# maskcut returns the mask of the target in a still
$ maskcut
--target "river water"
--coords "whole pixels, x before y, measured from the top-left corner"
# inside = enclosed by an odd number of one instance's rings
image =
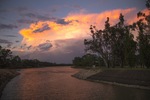
[[[24,69],[20,71],[21,74],[10,81],[6,86],[2,94],[1,100],[150,100],[150,90],[137,89],[133,88],[129,88],[121,86],[118,86],[100,83],[91,82],[83,80],[80,80],[73,77],[71,77],[71,75],[79,71],[79,69],[75,69],[68,67],[49,67],[47,68],[38,68]]]

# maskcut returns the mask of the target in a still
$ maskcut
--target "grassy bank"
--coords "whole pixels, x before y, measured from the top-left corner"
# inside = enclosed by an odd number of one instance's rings
[[[13,69],[0,69],[0,97],[1,95],[3,90],[7,83],[13,78],[18,75],[20,74],[15,70]]]
[[[150,89],[150,70],[140,69],[121,69],[117,68],[119,69],[102,69],[97,71],[93,69],[86,70],[82,70],[79,72],[73,75],[75,77],[82,79],[91,80],[89,81],[103,82],[112,84],[128,86],[128,87],[132,86],[130,87],[145,88]]]

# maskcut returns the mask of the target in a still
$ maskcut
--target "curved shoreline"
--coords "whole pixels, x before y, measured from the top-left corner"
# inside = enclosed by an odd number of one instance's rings
[[[13,69],[0,69],[0,99],[3,91],[3,90],[9,81],[18,75],[20,74],[15,70]]]
[[[91,69],[93,70],[85,69],[81,69],[81,70],[73,75],[72,76],[77,78],[80,79],[87,79],[87,78],[100,72],[102,70],[98,69],[99,70]]]
[[[125,72],[121,70],[122,71],[118,70],[117,71],[115,70],[111,70],[107,71],[99,70],[98,71],[91,69],[87,70],[83,69],[77,73],[71,76],[78,78],[79,79],[81,79],[94,82],[109,84],[121,86],[136,88],[141,89],[145,89],[150,90],[150,78],[146,79],[146,78],[150,76],[147,76],[143,77],[147,80],[142,79],[144,78],[142,77],[139,77],[139,75],[135,75],[139,73],[142,75],[140,76],[144,75],[149,75],[150,73],[150,71],[147,72],[147,74],[144,73],[147,71],[143,71],[137,70],[139,71],[134,71],[126,70]],[[127,75],[129,74],[133,75],[131,76]],[[119,77],[116,77],[116,75],[119,75]],[[136,80],[139,79],[138,81]],[[113,74],[115,75],[112,75]]]
[[[133,88],[142,89],[150,90],[150,87],[141,86],[137,85],[133,85],[120,83],[112,82],[99,80],[93,80],[85,79],[88,81],[94,82],[107,84],[120,86],[129,87]]]

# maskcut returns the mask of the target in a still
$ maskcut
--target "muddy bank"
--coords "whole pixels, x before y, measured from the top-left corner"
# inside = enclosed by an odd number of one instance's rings
[[[142,88],[150,89],[150,70],[103,70],[95,71],[95,74],[94,71],[84,70],[83,70],[79,72],[72,76],[82,79],[84,79],[97,82],[102,82],[111,84],[120,85],[131,87]]]
[[[18,75],[20,74],[15,70],[13,69],[0,69],[0,98],[2,93],[2,92],[6,84],[13,78]]]

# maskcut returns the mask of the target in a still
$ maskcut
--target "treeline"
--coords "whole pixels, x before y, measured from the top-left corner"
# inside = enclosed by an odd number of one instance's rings
[[[42,62],[36,59],[22,59],[18,56],[13,56],[11,50],[2,48],[2,46],[0,46],[0,68],[26,68],[35,67],[39,67],[54,66],[59,66],[63,65],[63,64],[58,64],[49,62]],[[66,65],[68,64],[64,64],[64,65]]]
[[[104,63],[102,59],[96,55],[92,54],[87,54],[81,57],[75,57],[73,60],[73,65],[76,67],[85,67],[98,66],[104,66]]]
[[[141,12],[137,13],[137,17],[140,19],[138,21],[130,25],[126,24],[125,23],[124,15],[120,14],[119,21],[118,23],[112,26],[111,26],[109,22],[110,18],[108,16],[107,19],[105,22],[105,28],[102,30],[97,29],[96,26],[91,25],[90,27],[91,35],[91,39],[85,39],[84,42],[85,46],[85,50],[89,53],[93,53],[99,57],[96,58],[102,59],[102,60],[106,67],[114,67],[118,66],[122,67],[122,68],[126,66],[133,67],[141,66],[142,67],[150,68],[150,0],[146,1],[147,13]],[[78,63],[82,60],[76,57],[73,61],[74,66],[75,65],[84,65],[84,60],[83,60],[82,64],[80,64]],[[134,37],[133,33],[135,33],[139,35],[136,37]],[[86,59],[87,58],[82,57],[82,59]],[[92,66],[92,61],[91,64]]]

